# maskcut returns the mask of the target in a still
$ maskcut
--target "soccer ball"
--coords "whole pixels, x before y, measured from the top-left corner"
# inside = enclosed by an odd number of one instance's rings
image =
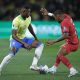
[[[42,66],[44,65],[40,65],[39,68],[39,73],[42,74],[46,74],[48,70],[48,66],[46,65]]]

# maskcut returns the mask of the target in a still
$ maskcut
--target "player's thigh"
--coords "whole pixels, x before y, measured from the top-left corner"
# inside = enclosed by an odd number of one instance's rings
[[[61,54],[66,55],[71,52],[70,47],[70,45],[66,43],[62,45],[61,46],[59,50],[58,54]]]
[[[62,51],[61,49],[61,51],[65,52],[65,55],[70,54],[72,52],[77,50],[78,49],[78,45],[74,45],[67,43],[61,46]]]
[[[10,41],[10,49],[15,53],[19,52],[18,51],[22,46],[22,44],[17,41],[13,39],[11,40]]]
[[[42,44],[42,43],[38,41],[39,42],[34,42],[36,41],[32,38],[24,38],[23,41],[30,45],[34,44],[35,46],[35,48],[36,48]],[[36,44],[37,45],[35,45],[35,44]]]
[[[65,48],[60,47],[59,51],[58,51],[57,55],[65,55],[63,56],[67,55],[67,52]]]

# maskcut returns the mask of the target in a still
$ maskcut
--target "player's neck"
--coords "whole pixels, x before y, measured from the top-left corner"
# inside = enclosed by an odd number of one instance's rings
[[[22,16],[23,19],[26,20],[26,17]]]
[[[25,17],[21,15],[22,19],[25,20],[26,20],[26,17]]]

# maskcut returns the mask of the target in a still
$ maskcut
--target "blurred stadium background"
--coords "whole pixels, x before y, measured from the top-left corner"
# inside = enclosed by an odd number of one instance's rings
[[[18,15],[19,14],[19,10],[21,7],[22,6],[29,4],[30,4],[31,8],[32,24],[33,27],[36,34],[40,40],[44,43],[45,43],[47,39],[56,38],[60,37],[61,33],[60,26],[60,24],[58,23],[53,19],[49,17],[43,17],[40,12],[40,8],[43,7],[44,7],[50,11],[51,12],[53,12],[58,9],[64,10],[66,13],[70,14],[74,21],[77,31],[79,37],[80,39],[80,0],[0,0],[0,62],[1,62],[3,58],[9,50],[9,37],[11,33],[11,23],[14,17]],[[21,49],[19,52],[19,54],[14,58],[13,58],[12,62],[8,65],[6,69],[3,70],[2,75],[1,77],[0,75],[0,80],[27,80],[25,79],[32,80],[80,80],[80,75],[78,75],[75,77],[68,79],[67,76],[68,72],[66,68],[61,64],[57,74],[53,75],[39,75],[39,73],[32,71],[29,68],[30,64],[31,64],[34,53],[34,49],[29,52],[24,50],[25,49]],[[60,45],[64,43],[65,42],[60,42],[62,43],[59,43],[49,47],[45,47],[43,53],[43,54],[40,60],[39,64],[47,64],[50,68],[53,64],[56,56],[56,54],[58,50]],[[80,50],[79,50],[73,54],[68,56],[76,68],[80,71],[80,61],[79,56]],[[28,37],[33,37],[28,33],[30,32],[26,31]],[[75,57],[76,55],[76,59]],[[27,54],[28,53],[30,54]]]
[[[68,13],[74,18],[72,19],[79,20],[80,18],[80,0],[75,1],[77,0],[0,0],[0,20],[12,20],[16,14],[17,9],[24,5],[29,4],[31,5],[32,11],[32,19],[35,20],[42,20],[43,18],[40,13],[40,11],[39,11],[41,7],[43,7],[47,8],[50,12],[54,12],[56,9],[60,9],[64,10]],[[44,18],[45,20],[48,18]]]
[[[0,0],[0,27],[1,25],[0,30],[0,35],[1,35],[0,37],[3,38],[9,38],[9,37],[11,30],[11,22],[15,16],[17,16],[19,13],[19,9],[23,6],[28,4],[28,5],[30,4],[31,9],[32,23],[34,27],[36,33],[39,38],[55,38],[56,35],[57,37],[61,35],[60,30],[59,24],[58,23],[54,21],[55,20],[51,18],[46,16],[47,17],[43,17],[40,12],[40,8],[43,7],[44,7],[50,11],[51,12],[53,12],[58,9],[64,10],[67,13],[69,13],[75,22],[76,28],[79,35],[80,33],[79,28],[80,24],[79,19],[80,21],[80,0],[75,1],[77,0],[18,0],[20,1],[16,0],[14,1],[12,0]],[[45,29],[47,28],[48,30]]]

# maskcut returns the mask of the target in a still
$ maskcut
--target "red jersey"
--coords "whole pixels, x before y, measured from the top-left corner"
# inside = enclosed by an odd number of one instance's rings
[[[65,33],[69,33],[69,38],[65,39],[66,42],[73,44],[78,44],[78,39],[75,27],[71,17],[69,15],[65,14],[64,13],[65,18],[64,19],[61,23],[61,26],[62,34]]]

